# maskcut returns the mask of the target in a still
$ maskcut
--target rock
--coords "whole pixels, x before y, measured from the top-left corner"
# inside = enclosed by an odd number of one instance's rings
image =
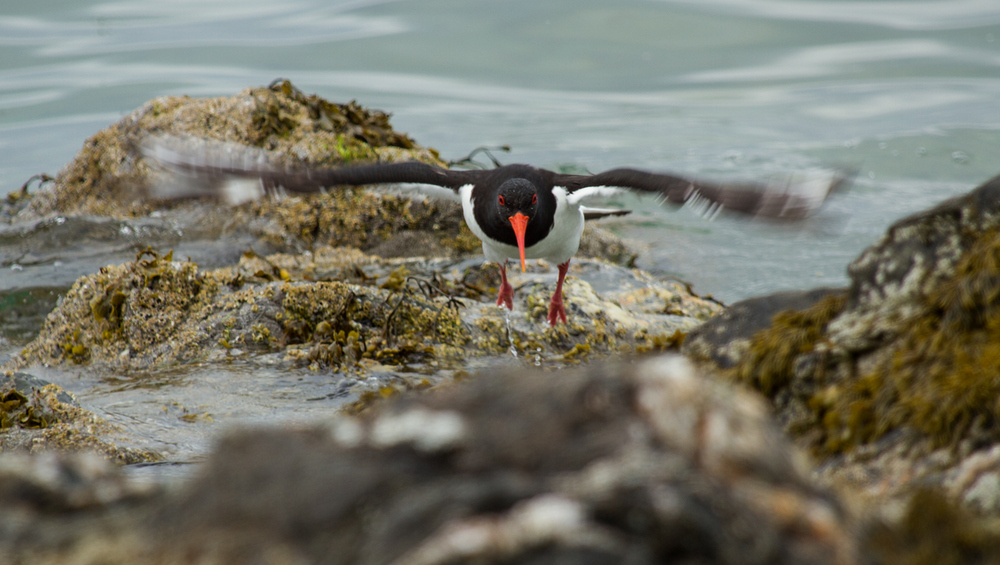
[[[0,202],[0,220],[9,225],[0,227],[0,262],[13,268],[0,270],[0,292],[38,287],[66,288],[81,276],[91,274],[104,265],[123,263],[144,248],[173,249],[177,257],[189,257],[205,269],[233,265],[249,248],[266,255],[277,252],[302,252],[326,246],[353,247],[386,257],[463,257],[480,254],[481,244],[465,225],[460,205],[454,202],[357,189],[344,189],[322,194],[260,200],[233,207],[212,201],[178,203],[150,201],[149,191],[157,176],[140,151],[143,140],[154,134],[233,145],[277,166],[335,166],[361,161],[421,161],[445,167],[434,148],[424,148],[390,126],[388,113],[364,108],[354,102],[339,105],[299,91],[286,81],[279,81],[266,88],[249,88],[234,96],[215,98],[163,97],[153,100],[88,140],[79,154],[56,178],[30,194],[26,187]],[[635,256],[620,238],[595,226],[587,227],[579,255],[628,264]]]
[[[916,485],[957,485],[948,494],[981,511],[998,512],[992,472],[1000,471],[994,457],[975,459],[1000,443],[1000,321],[1000,180],[999,176],[967,194],[895,223],[881,240],[862,253],[849,267],[852,283],[846,295],[830,294],[807,308],[775,314],[769,327],[754,333],[747,345],[738,340],[726,343],[727,334],[700,353],[728,371],[729,376],[770,396],[786,429],[825,462],[820,475],[827,482],[847,485],[866,496],[905,499]],[[969,480],[955,478],[984,461],[994,461]],[[708,326],[693,338],[692,352],[711,330]],[[736,352],[737,359],[714,354],[718,350]],[[752,327],[755,316],[742,322]]]
[[[229,366],[235,359],[273,375],[280,371],[331,372],[334,386],[319,393],[337,401],[333,408],[361,411],[372,401],[405,390],[426,388],[485,367],[515,362],[559,367],[626,353],[661,351],[678,346],[687,331],[721,308],[692,294],[684,285],[600,261],[575,260],[564,290],[572,323],[552,330],[543,323],[556,269],[533,261],[530,274],[513,278],[522,286],[514,315],[504,315],[494,307],[498,270],[482,265],[479,240],[466,228],[458,204],[358,189],[258,201],[231,208],[216,202],[150,202],[148,193],[157,176],[138,149],[149,134],[169,135],[195,143],[231,145],[277,165],[335,166],[357,161],[418,160],[444,166],[436,152],[393,130],[385,113],[304,95],[286,81],[219,99],[157,98],[88,140],[82,152],[54,179],[30,194],[27,187],[0,204],[7,226],[0,230],[0,260],[12,268],[0,270],[0,291],[9,297],[41,288],[50,294],[63,293],[34,338],[2,363],[6,371],[43,367],[47,378],[61,379],[78,369],[112,378],[152,371]],[[619,238],[588,225],[580,252],[628,263],[634,256]],[[42,440],[20,428],[3,436],[9,446]],[[198,413],[208,423],[217,401],[208,393]],[[135,445],[142,447],[150,435],[136,432]]]
[[[0,456],[0,503],[8,514],[7,525],[42,514],[58,514],[91,508],[106,507],[129,498],[148,495],[158,488],[148,484],[142,485],[118,472],[118,467],[94,452],[66,453],[48,453],[35,455],[6,453]],[[19,514],[16,519],[10,514]]]
[[[261,560],[300,563],[533,563],[546,562],[649,563],[671,561],[727,563],[851,563],[855,558],[850,520],[829,495],[811,486],[797,458],[756,398],[704,379],[679,357],[664,357],[634,365],[593,366],[556,374],[518,370],[485,376],[429,394],[410,395],[357,419],[338,419],[325,426],[296,430],[258,429],[233,433],[218,446],[195,478],[183,487],[98,511],[37,514],[31,536],[10,534],[10,513],[0,513],[0,552],[16,562],[30,555],[33,563],[76,561],[170,563],[194,559],[207,564]]]
[[[17,372],[4,375],[0,380],[0,453],[89,452],[99,453],[107,460],[122,464],[155,461],[161,457],[153,451],[118,444],[122,439],[120,429],[109,424],[91,412],[82,408],[75,397],[60,387],[26,373]]]
[[[730,305],[720,315],[713,318],[690,333],[686,339],[682,352],[692,358],[702,360],[710,360],[720,368],[727,369],[734,367],[747,351],[755,334],[771,326],[774,316],[781,312],[803,310],[829,295],[844,293],[843,289],[821,288],[808,291],[787,291],[761,297],[750,298]]]
[[[512,275],[521,285],[512,314],[504,314],[494,305],[499,270],[478,260],[460,261],[416,259],[384,260],[355,250],[323,248],[305,255],[245,255],[236,267],[201,272],[196,265],[146,249],[127,265],[106,267],[96,274],[79,280],[47,319],[40,335],[6,366],[8,371],[35,365],[77,364],[121,371],[150,370],[178,364],[224,360],[240,351],[252,355],[282,352],[285,362],[365,371],[365,360],[377,362],[381,370],[396,370],[409,381],[415,377],[406,366],[433,362],[452,369],[475,369],[482,358],[508,355],[533,356],[537,363],[556,363],[668,348],[678,344],[683,334],[722,308],[688,293],[683,284],[656,280],[643,273],[597,261],[574,261],[563,290],[571,322],[550,329],[545,322],[549,297],[555,284],[555,268],[543,262],[532,262],[531,273]],[[635,294],[651,292],[655,295],[637,307]],[[579,276],[591,279],[603,290],[600,294]]]

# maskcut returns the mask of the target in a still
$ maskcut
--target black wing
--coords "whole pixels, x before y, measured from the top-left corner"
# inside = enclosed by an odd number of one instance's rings
[[[578,200],[601,192],[598,187],[615,187],[657,195],[675,204],[696,203],[712,214],[725,210],[762,217],[786,219],[801,219],[818,210],[830,194],[843,188],[851,177],[842,173],[829,173],[811,178],[800,175],[777,178],[765,183],[720,183],[706,182],[665,174],[652,173],[633,169],[620,168],[593,175],[555,175],[555,185],[565,186],[568,192]]]
[[[197,138],[181,138],[158,136],[146,140],[142,145],[143,156],[171,174],[161,176],[153,185],[153,196],[159,199],[175,199],[207,196],[223,198],[233,203],[254,199],[267,193],[283,190],[288,192],[311,193],[339,185],[357,185],[411,183],[439,186],[457,192],[462,185],[473,183],[482,171],[453,171],[414,161],[342,167],[338,168],[292,167],[276,165],[267,151],[242,145]]]

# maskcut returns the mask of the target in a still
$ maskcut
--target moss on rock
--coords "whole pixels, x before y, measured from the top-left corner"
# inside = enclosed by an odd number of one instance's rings
[[[777,390],[787,387],[794,376],[794,364],[798,356],[814,352],[818,343],[823,341],[827,324],[844,309],[845,295],[832,295],[822,299],[814,305],[802,311],[786,310],[775,315],[772,320],[772,326],[755,334],[751,340],[750,346],[735,369],[736,379],[772,397]]]

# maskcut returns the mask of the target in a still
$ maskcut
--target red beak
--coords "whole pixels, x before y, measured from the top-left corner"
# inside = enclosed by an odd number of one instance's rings
[[[522,269],[522,272],[525,272],[525,250],[524,241],[525,233],[529,217],[519,212],[509,218],[513,228],[518,244]]]

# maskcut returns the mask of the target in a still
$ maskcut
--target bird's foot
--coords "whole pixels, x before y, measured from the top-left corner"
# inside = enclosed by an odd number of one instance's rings
[[[551,327],[555,327],[559,320],[567,324],[567,319],[563,303],[562,294],[562,289],[565,277],[568,270],[569,260],[564,263],[558,265],[558,278],[556,288],[551,298],[549,311],[547,320]]]
[[[552,295],[547,321],[553,327],[555,327],[560,319],[563,323],[567,323],[567,319],[560,291]]]
[[[506,275],[506,266],[501,264],[501,273],[502,281],[499,290],[497,301],[497,306],[506,306],[509,310],[513,310],[513,287],[508,281]]]
[[[508,283],[504,282],[501,285],[498,295],[496,306],[506,306],[509,310],[513,310],[513,287]]]

